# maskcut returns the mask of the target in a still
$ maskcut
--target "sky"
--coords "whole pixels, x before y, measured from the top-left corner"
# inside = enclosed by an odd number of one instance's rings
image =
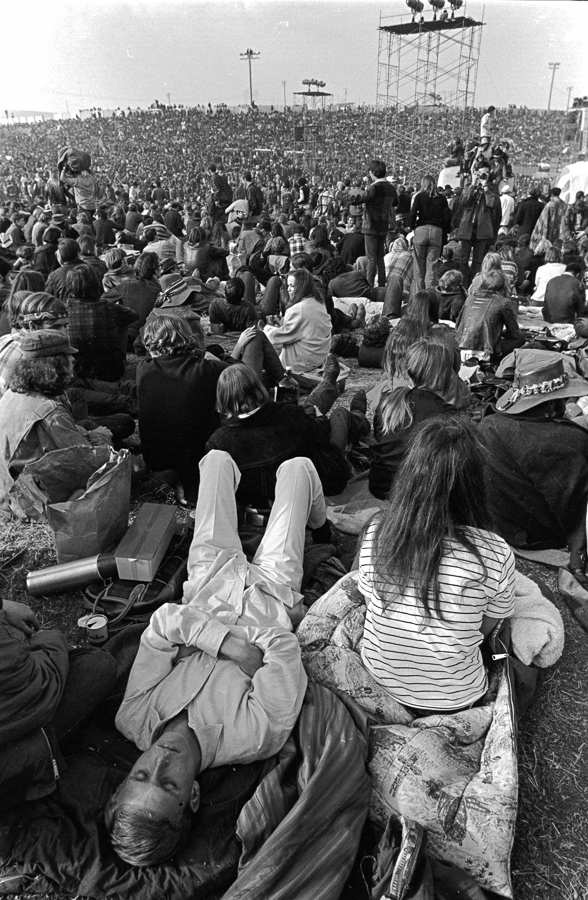
[[[249,101],[248,63],[239,56],[249,48],[260,54],[252,63],[254,101],[282,107],[285,93],[289,105],[294,91],[303,90],[302,78],[322,79],[335,102],[375,103],[377,90],[378,32],[379,18],[409,13],[403,0],[340,2],[336,0],[164,0],[76,0],[22,0],[18,4],[4,1],[2,10],[3,50],[3,76],[0,88],[0,117],[7,110],[71,111],[94,106],[105,108],[147,106],[155,100],[188,105],[225,103],[232,107]],[[513,104],[546,109],[552,76],[547,62],[560,62],[555,78],[551,108],[566,109],[569,86],[573,96],[588,94],[588,3],[578,0],[470,0],[466,4],[467,15],[484,21],[475,104],[502,107]],[[425,0],[427,19],[433,13]]]

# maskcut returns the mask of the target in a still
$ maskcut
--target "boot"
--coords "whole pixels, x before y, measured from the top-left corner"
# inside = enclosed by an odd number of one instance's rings
[[[323,381],[336,385],[340,372],[340,365],[337,356],[332,352],[328,354],[323,367]]]

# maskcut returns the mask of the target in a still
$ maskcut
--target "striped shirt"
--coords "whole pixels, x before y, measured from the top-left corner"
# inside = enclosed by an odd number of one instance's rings
[[[372,554],[376,523],[372,522],[367,531],[360,552],[359,587],[366,599],[367,609],[363,638],[362,657],[365,666],[379,684],[404,705],[418,709],[452,711],[471,705],[487,691],[487,677],[480,650],[483,637],[480,630],[483,617],[506,618],[512,615],[514,592],[514,557],[508,545],[495,534],[472,528],[467,530],[480,553],[487,572],[473,554],[457,541],[448,539],[439,569],[440,601],[443,620],[433,612],[427,619],[410,585],[400,597],[390,576],[375,573]]]

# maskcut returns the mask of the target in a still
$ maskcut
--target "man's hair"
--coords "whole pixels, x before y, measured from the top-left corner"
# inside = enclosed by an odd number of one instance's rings
[[[217,384],[217,400],[216,407],[219,414],[226,417],[235,417],[241,414],[250,412],[269,401],[269,395],[256,372],[250,367],[242,363],[237,363],[222,371]]]
[[[96,246],[96,240],[91,234],[86,234],[78,239],[78,243],[80,248],[80,253],[85,256],[89,256],[94,255],[94,251]]]
[[[567,265],[565,271],[572,274],[576,277],[582,273],[582,267],[578,263],[572,262]]]
[[[94,267],[83,265],[79,265],[67,272],[65,279],[65,299],[94,300],[98,300],[102,293],[102,287],[100,278]]]
[[[487,108],[487,112],[491,112],[495,111],[496,107],[492,105]]]
[[[53,323],[58,319],[66,319],[68,315],[67,306],[63,301],[43,291],[29,293],[24,291],[25,296],[20,304],[16,318],[16,327],[23,330],[42,330],[44,323]]]
[[[74,261],[78,258],[80,250],[79,245],[75,240],[68,238],[62,238],[59,242],[58,249],[62,263],[70,263]]]
[[[112,271],[121,268],[123,263],[126,259],[126,252],[120,247],[113,247],[105,251],[102,257],[103,261],[108,269]]]
[[[157,232],[155,228],[148,227],[144,231],[144,236],[145,240],[149,243],[156,241],[157,237]]]
[[[375,159],[370,163],[369,170],[377,179],[385,177],[386,173],[386,165],[383,161],[378,159]]]
[[[149,352],[165,355],[183,356],[190,355],[198,348],[198,341],[187,321],[178,316],[161,313],[148,317],[145,326],[143,336],[143,343]]]
[[[19,393],[39,393],[46,396],[59,396],[74,379],[70,369],[68,354],[60,353],[52,356],[28,359],[22,358],[13,363],[6,378],[9,389]]]
[[[193,245],[198,244],[206,240],[206,233],[203,228],[198,226],[194,226],[190,231],[188,238],[188,242]]]
[[[483,274],[479,288],[479,292],[486,292],[502,294],[507,297],[510,296],[510,290],[509,281],[502,271],[490,270]]]
[[[134,267],[137,279],[140,280],[148,280],[154,276],[159,266],[159,258],[157,254],[153,252],[142,252],[135,262]]]
[[[225,284],[225,296],[227,301],[235,306],[243,299],[245,291],[245,284],[241,278],[235,277],[237,278],[229,278]]]
[[[250,171],[246,171],[243,176],[246,181],[251,182],[252,180],[252,175]]]
[[[559,197],[561,194],[561,189],[557,187],[551,188],[550,192],[552,196]]]
[[[110,799],[105,810],[105,818],[106,828],[114,850],[120,858],[131,865],[142,867],[159,864],[170,858],[187,842],[192,824],[192,814],[187,806],[177,824],[166,818],[159,818],[148,810],[126,805],[118,805],[116,792]]]
[[[461,272],[457,270],[449,270],[442,275],[439,282],[439,289],[448,292],[459,289],[459,287],[463,286],[463,276]]]

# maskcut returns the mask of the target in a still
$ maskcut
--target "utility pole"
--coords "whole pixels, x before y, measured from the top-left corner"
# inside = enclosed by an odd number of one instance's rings
[[[568,86],[568,96],[566,108],[566,112],[568,112],[570,107],[571,93],[573,89],[573,86]]]
[[[261,56],[259,52],[254,52],[252,49],[248,48],[245,53],[240,53],[240,59],[248,61],[249,69],[249,76],[250,98],[250,106],[253,107],[253,101],[252,78],[252,72],[251,65],[252,59],[257,59]]]
[[[171,95],[169,91],[166,95],[167,97],[168,102],[168,106],[171,106]]]
[[[287,84],[286,80],[282,80],[283,91],[284,103],[284,113],[286,109],[286,84]]]
[[[551,107],[551,101],[555,75],[556,71],[560,66],[560,62],[548,62],[548,68],[552,69],[552,74],[551,83],[548,102],[547,110],[549,111]]]

